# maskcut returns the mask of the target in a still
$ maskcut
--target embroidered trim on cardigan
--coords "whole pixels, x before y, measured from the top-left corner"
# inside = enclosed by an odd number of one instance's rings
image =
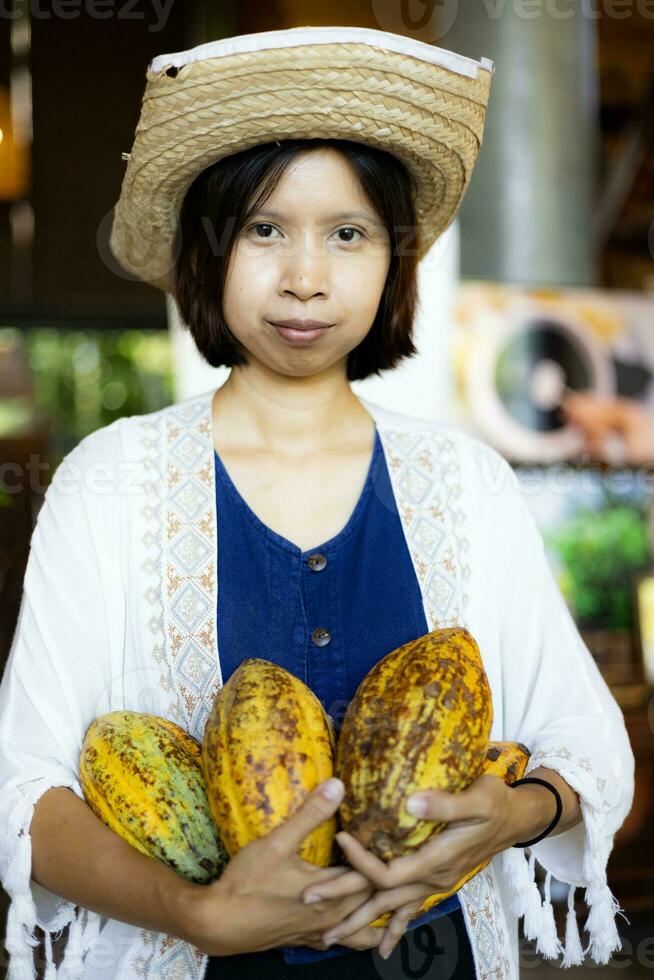
[[[464,534],[465,514],[461,505],[460,465],[454,443],[444,434],[430,431],[405,433],[379,429],[405,535],[423,597],[426,618],[431,630],[466,624],[465,618],[468,596],[466,591],[470,568],[467,562],[469,543]],[[490,863],[459,889],[458,894],[474,954],[478,980],[513,980],[512,964],[505,953],[508,948],[508,930],[505,915],[497,899],[498,892],[493,869]]]
[[[153,611],[147,624],[153,637],[152,658],[161,668],[160,684],[169,698],[167,716],[201,741],[205,724],[221,681],[216,653],[215,616],[217,597],[215,550],[213,445],[210,409],[212,392],[155,413],[138,422],[145,433],[140,441],[144,451],[143,462],[148,477],[142,485],[147,499],[141,512],[146,521],[146,530],[141,540],[147,556],[142,565],[149,581],[144,597]],[[189,980],[198,980],[204,973],[208,957],[188,942],[150,930],[141,930],[140,935],[144,951],[137,951],[127,965],[135,974],[146,978],[179,976]]]
[[[170,716],[200,740],[220,682],[214,619],[217,596],[215,557],[215,496],[211,410],[212,391],[142,420],[144,463],[153,477],[143,485],[149,495],[143,515],[151,522],[142,542],[152,553],[143,566],[153,579],[145,595],[152,608],[153,658],[162,668],[162,685],[170,696]],[[465,515],[461,506],[460,465],[453,440],[435,431],[402,432],[378,425],[397,507],[422,593],[427,621],[431,629],[464,624],[467,591],[469,542],[464,534]],[[492,868],[490,864],[458,890],[473,950],[478,980],[517,980],[506,952],[508,930]],[[209,957],[187,942],[142,929],[142,943],[152,951],[146,956],[137,953],[129,964],[136,974],[150,979],[177,976],[199,980],[204,974]],[[162,516],[165,520],[163,542],[160,535]],[[160,471],[165,467],[165,483]]]

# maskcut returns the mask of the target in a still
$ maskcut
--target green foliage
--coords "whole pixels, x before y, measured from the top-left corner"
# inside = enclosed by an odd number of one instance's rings
[[[650,547],[646,517],[634,504],[629,505],[613,500],[609,495],[607,507],[600,510],[580,508],[561,530],[545,537],[546,544],[556,550],[565,568],[560,584],[580,627],[612,629],[633,628],[632,574],[650,564]]]
[[[24,331],[11,328],[0,329],[0,353],[28,363],[33,395],[4,400],[0,398],[0,435],[46,429],[53,452],[53,462],[58,462],[86,435],[120,417],[151,412],[174,401],[170,344],[167,331],[111,330],[69,330],[46,328],[33,328]]]

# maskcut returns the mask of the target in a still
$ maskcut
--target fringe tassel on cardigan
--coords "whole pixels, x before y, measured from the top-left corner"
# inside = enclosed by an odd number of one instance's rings
[[[51,785],[39,780],[32,783],[20,802],[14,808],[9,824],[9,832],[18,842],[3,886],[11,899],[7,915],[5,947],[10,955],[7,980],[35,980],[37,975],[34,960],[34,948],[39,946],[39,939],[34,934],[37,925],[35,905],[30,886],[32,858],[31,837],[29,831],[36,802]],[[45,964],[44,980],[56,980],[64,975],[67,980],[79,980],[84,971],[84,958],[98,937],[102,917],[97,913],[67,903],[49,930],[44,930]],[[58,971],[54,963],[52,944],[52,934],[59,938],[64,928],[69,925],[69,934],[62,963]],[[72,789],[76,788],[74,782],[63,782],[57,785],[67,785]]]
[[[101,915],[81,907],[78,914],[70,927],[69,934],[59,974],[65,976],[66,980],[78,980],[84,974],[84,961],[87,954],[93,947],[99,935]]]
[[[615,917],[618,912],[629,922],[618,902],[612,894],[607,884],[606,867],[614,838],[603,833],[603,827],[596,811],[581,797],[580,802],[586,829],[588,844],[584,854],[583,865],[584,874],[588,883],[585,889],[586,903],[590,910],[585,926],[590,936],[590,941],[586,950],[597,963],[607,963],[613,951],[620,950],[622,945],[615,921]]]
[[[31,846],[29,836],[22,826],[18,832],[19,839],[4,886],[11,900],[7,916],[7,932],[5,945],[10,957],[8,972],[8,980],[33,980],[36,976],[33,949],[40,943],[34,935],[36,924],[36,913],[29,886],[31,870]]]
[[[561,967],[580,965],[588,952],[596,963],[603,964],[608,962],[613,952],[621,949],[622,944],[615,922],[615,914],[620,913],[629,922],[607,885],[606,868],[613,838],[602,833],[602,825],[596,811],[581,798],[580,802],[587,836],[587,844],[583,859],[583,869],[586,880],[585,897],[589,912],[585,925],[590,937],[586,950],[582,949],[574,902],[577,884],[570,884],[567,904],[565,946],[558,938],[550,894],[551,873],[546,870],[543,901],[535,877],[535,855],[531,849],[528,861],[522,849],[508,848],[503,852],[503,867],[512,890],[511,909],[516,916],[523,916],[523,928],[526,938],[536,941],[537,952],[550,959],[563,953]]]
[[[535,940],[537,944],[537,951],[547,958],[556,958],[564,949],[557,936],[553,910],[548,892],[545,902],[542,902],[540,893],[535,877],[535,855],[531,853],[528,862],[522,849],[508,848],[503,851],[503,866],[512,890],[511,910],[515,915],[524,917],[523,926],[524,933],[527,939]]]
[[[561,965],[564,967],[582,965],[584,961],[584,953],[582,949],[574,902],[574,897],[577,886],[571,884],[569,887],[566,920],[565,947],[563,959]]]

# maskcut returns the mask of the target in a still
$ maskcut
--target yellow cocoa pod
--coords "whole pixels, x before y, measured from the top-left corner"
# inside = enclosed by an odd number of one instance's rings
[[[291,817],[317,785],[333,775],[336,746],[333,727],[320,701],[304,682],[279,665],[260,658],[250,658],[243,661],[218,692],[203,735],[202,762],[206,788],[212,815],[228,853],[232,856],[248,843],[265,835]],[[338,819],[334,816],[314,830],[303,842],[298,852],[300,857],[315,865],[327,867],[331,861]]]
[[[468,629],[457,627],[435,630],[400,647],[383,657],[362,680],[345,714],[337,746],[336,774],[345,784],[345,795],[339,810],[341,827],[384,861],[412,852],[445,826],[444,822],[425,821],[406,812],[404,803],[409,794],[432,787],[454,792],[467,786],[483,771],[492,720],[491,690],[476,641]]]
[[[482,774],[493,774],[499,776],[509,785],[523,777],[530,754],[529,750],[523,743],[507,741],[491,741],[488,746]]]
[[[167,719],[147,713],[119,710],[98,716],[86,731],[79,758],[80,783],[87,803],[99,818],[116,833],[138,850],[169,865],[183,877],[198,884],[208,883],[219,876],[227,863],[228,856],[220,840],[209,809],[201,766],[201,746],[184,729]]]
[[[530,754],[529,750],[521,743],[505,741],[489,742],[484,769],[480,775],[491,774],[496,775],[501,778],[509,785],[523,776]],[[471,878],[490,863],[489,858],[467,873],[459,880],[452,890],[441,893],[436,893],[426,898],[421,907],[410,918],[416,918],[456,892]],[[385,926],[391,920],[392,912],[385,912],[370,924],[375,927]]]

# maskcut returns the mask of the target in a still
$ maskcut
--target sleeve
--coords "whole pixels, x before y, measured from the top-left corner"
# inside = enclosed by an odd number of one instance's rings
[[[502,854],[503,868],[512,887],[514,914],[523,915],[525,936],[537,940],[537,950],[550,959],[564,953],[561,966],[579,965],[588,952],[597,963],[607,963],[613,950],[622,948],[614,917],[622,910],[608,888],[606,870],[614,839],[633,803],[635,762],[622,712],[582,638],[556,580],[541,535],[512,467],[497,453],[503,478],[493,490],[488,528],[491,562],[486,574],[498,583],[499,622],[505,739],[523,742],[532,752],[524,775],[541,766],[557,771],[578,794],[583,820],[567,831],[547,837],[529,848],[507,848]],[[570,885],[564,945],[558,940],[550,897],[551,876]],[[584,926],[591,938],[582,953],[574,906],[574,893],[577,886],[585,887],[585,899],[589,912]],[[537,859],[545,871],[545,899],[542,903],[533,868]]]
[[[78,776],[78,759],[82,741],[100,694],[94,687],[94,674],[100,687],[103,673],[97,661],[105,656],[108,632],[99,571],[84,501],[84,441],[62,461],[48,487],[32,535],[17,624],[0,688],[0,880],[9,900],[5,943],[9,956],[8,980],[31,980],[35,976],[33,950],[40,940],[34,935],[35,925],[44,930],[48,980],[58,975],[52,960],[52,934],[70,926],[64,961],[84,954],[99,933],[100,915],[78,907],[43,888],[31,879],[31,822],[36,801],[51,787],[66,787],[84,799]]]

